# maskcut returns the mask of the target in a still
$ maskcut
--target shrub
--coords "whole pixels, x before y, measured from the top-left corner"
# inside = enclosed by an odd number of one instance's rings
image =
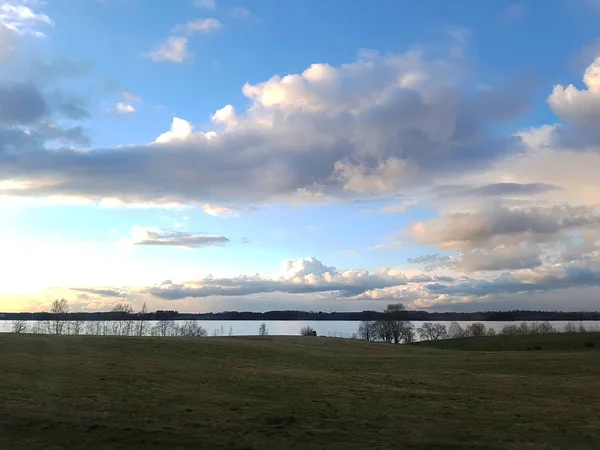
[[[317,335],[315,330],[312,327],[308,326],[304,326],[300,331],[300,335],[303,336],[315,336]]]
[[[593,348],[594,346],[594,342],[588,341],[586,342],[584,343],[586,344],[584,344],[586,348]]]

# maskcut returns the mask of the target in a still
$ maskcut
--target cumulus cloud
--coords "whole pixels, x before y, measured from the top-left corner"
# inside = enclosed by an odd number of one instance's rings
[[[75,195],[99,201],[107,197],[126,203],[155,202],[193,204],[316,201],[354,198],[406,189],[441,175],[485,166],[508,150],[512,143],[487,136],[485,131],[491,124],[502,122],[518,115],[526,103],[521,92],[473,92],[464,89],[459,69],[452,60],[438,60],[416,50],[399,55],[381,55],[376,52],[362,52],[357,61],[337,67],[315,63],[299,74],[272,77],[265,82],[243,86],[243,93],[252,103],[243,115],[228,106],[217,111],[212,118],[216,126],[226,125],[226,130],[196,130],[186,119],[174,118],[170,131],[162,134],[151,144],[128,145],[117,149],[96,149],[87,152],[63,150],[55,153],[40,147],[37,157],[11,161],[6,171],[21,179],[28,179],[33,174],[46,180],[43,186],[19,191],[19,195]],[[155,58],[181,62],[185,56],[185,41],[174,41],[165,50],[154,53]]]
[[[324,266],[317,258],[310,257],[305,259],[285,261],[282,265],[281,275],[272,277],[257,275],[228,278],[217,278],[210,276],[199,280],[180,283],[175,283],[170,280],[143,290],[141,292],[165,299],[175,300],[190,297],[231,296],[245,296],[257,294],[265,294],[277,292],[292,294],[307,294],[334,293],[343,297],[352,297],[360,294],[370,289],[401,285],[411,282],[410,278],[385,268],[376,273],[370,273],[364,270],[348,270],[340,271],[333,267]],[[428,277],[426,281],[432,281],[432,277]],[[415,282],[424,282],[422,279]]]
[[[553,112],[564,122],[558,130],[558,137],[563,145],[577,147],[590,145],[595,146],[600,144],[600,133],[597,126],[600,120],[600,55],[586,68],[583,77],[584,89],[579,89],[572,84],[566,86],[556,85],[548,98],[548,103]]]
[[[195,232],[175,231],[167,229],[157,229],[134,226],[131,231],[132,239],[132,244],[140,246],[166,246],[190,248],[221,247],[227,244],[231,241],[224,236]]]
[[[157,45],[153,50],[146,54],[151,60],[158,62],[170,61],[176,63],[181,63],[190,56],[187,49],[188,41],[187,37],[177,36],[170,36],[164,42]]]
[[[131,105],[126,103],[120,102],[118,102],[115,107],[116,113],[120,115],[127,115],[132,114],[136,111],[135,108]]]

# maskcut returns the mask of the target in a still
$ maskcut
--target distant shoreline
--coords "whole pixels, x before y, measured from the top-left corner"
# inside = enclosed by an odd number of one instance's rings
[[[108,312],[54,314],[43,312],[27,313],[23,312],[15,313],[0,313],[0,321],[19,320],[47,320],[51,319],[96,321],[109,320],[192,320],[215,321],[357,321],[391,318],[413,321],[561,321],[575,321],[600,320],[600,311],[536,311],[524,310],[502,311],[464,312],[448,312],[404,311],[391,315],[381,312],[372,311],[352,312],[329,312],[289,311],[247,312],[232,311],[213,313],[183,313],[175,311],[159,311],[143,314],[136,313]]]

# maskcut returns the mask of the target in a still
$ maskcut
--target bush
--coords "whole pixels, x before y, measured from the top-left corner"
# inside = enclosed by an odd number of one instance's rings
[[[593,348],[595,344],[593,343],[595,342],[588,341],[586,342],[585,342],[584,346],[587,348]]]
[[[315,330],[312,327],[308,326],[304,326],[300,331],[300,335],[303,336],[317,336],[317,334]]]

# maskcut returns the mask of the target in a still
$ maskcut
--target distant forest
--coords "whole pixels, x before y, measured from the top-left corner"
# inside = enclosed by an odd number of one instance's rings
[[[0,313],[0,320],[46,320],[51,319],[92,321],[117,320],[201,320],[230,321],[267,321],[271,320],[286,321],[302,320],[307,321],[370,321],[390,318],[414,321],[547,321],[558,320],[567,321],[600,320],[600,312],[590,312],[578,311],[574,312],[518,310],[508,311],[458,312],[400,311],[393,314],[373,311],[351,312],[320,312],[291,310],[260,312],[247,312],[229,311],[213,313],[181,313],[177,311],[159,310],[155,312],[144,313],[108,312],[77,312],[62,314],[53,314],[45,312],[25,313]]]

